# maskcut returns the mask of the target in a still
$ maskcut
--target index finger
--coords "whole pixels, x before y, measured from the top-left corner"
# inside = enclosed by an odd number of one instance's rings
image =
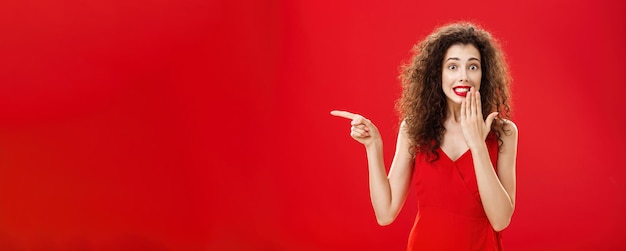
[[[480,93],[477,90],[475,94],[477,114],[481,119],[482,117],[482,106]]]
[[[345,118],[347,119],[351,119],[351,120],[355,118],[356,116],[357,115],[346,111],[333,110],[332,112],[331,110],[331,115],[332,115]]]

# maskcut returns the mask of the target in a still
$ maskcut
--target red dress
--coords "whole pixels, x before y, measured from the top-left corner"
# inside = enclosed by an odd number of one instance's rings
[[[501,237],[499,232],[495,232],[488,220],[480,199],[472,156],[469,149],[454,162],[440,149],[436,149],[440,157],[433,162],[425,161],[426,153],[417,153],[415,158],[414,179],[417,192],[418,204],[418,211],[414,225],[409,236],[408,251],[437,250],[472,251],[476,250],[487,251],[501,251]],[[498,141],[494,135],[490,134],[486,142],[492,164],[496,168],[498,153]]]

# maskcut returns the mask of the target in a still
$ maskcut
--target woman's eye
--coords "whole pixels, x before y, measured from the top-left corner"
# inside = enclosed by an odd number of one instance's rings
[[[477,70],[478,68],[479,67],[475,65],[471,65],[473,66],[470,66],[470,70]]]
[[[455,70],[457,68],[456,65],[450,65],[449,64],[448,69],[453,70]]]

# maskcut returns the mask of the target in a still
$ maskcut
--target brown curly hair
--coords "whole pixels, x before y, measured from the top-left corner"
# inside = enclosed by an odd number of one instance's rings
[[[509,119],[511,109],[508,103],[510,92],[509,86],[511,81],[506,62],[496,39],[492,37],[490,33],[471,23],[454,23],[437,29],[422,41],[413,47],[413,56],[409,62],[401,66],[400,78],[403,91],[401,97],[396,104],[396,108],[400,114],[400,118],[406,122],[407,132],[412,142],[410,150],[413,155],[416,151],[428,153],[426,157],[432,161],[440,158],[436,150],[440,145],[445,129],[443,124],[446,117],[446,97],[442,89],[442,71],[444,56],[448,49],[454,44],[473,45],[480,51],[482,75],[480,93],[484,117],[495,111],[499,112],[499,118]],[[504,123],[497,123],[493,122],[491,130],[497,136],[500,147],[502,143],[500,132],[504,132]]]

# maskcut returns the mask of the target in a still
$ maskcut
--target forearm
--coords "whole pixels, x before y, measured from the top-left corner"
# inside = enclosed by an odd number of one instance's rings
[[[494,169],[490,159],[486,145],[482,145],[471,150],[474,162],[475,172],[477,180],[479,192],[483,207],[490,222],[495,230],[499,231],[507,227],[509,223],[514,210],[514,204],[511,198],[499,179]]]
[[[366,147],[366,151],[368,160],[369,180],[370,196],[372,205],[375,212],[378,223],[384,225],[391,223],[395,217],[395,216],[391,209],[392,195],[389,181],[384,164],[382,140],[378,140]]]

